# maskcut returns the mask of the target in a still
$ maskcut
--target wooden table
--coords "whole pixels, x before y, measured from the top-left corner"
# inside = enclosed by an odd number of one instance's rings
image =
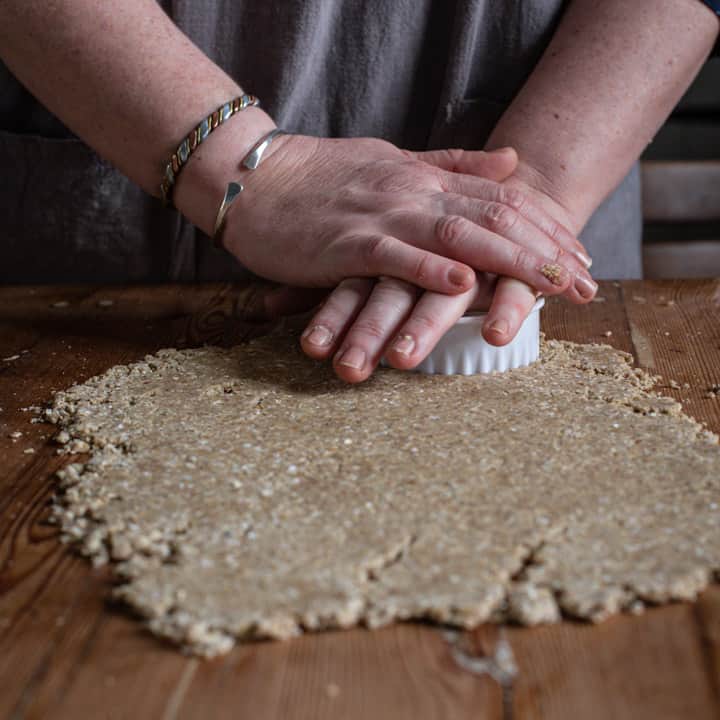
[[[711,587],[697,602],[653,609],[643,615],[615,617],[596,627],[572,622],[536,629],[482,627],[451,642],[442,630],[426,624],[399,624],[373,633],[362,629],[306,636],[293,641],[245,644],[226,656],[209,662],[187,657],[148,634],[137,621],[105,599],[113,582],[108,569],[95,570],[57,541],[57,530],[46,522],[54,472],[65,462],[48,442],[53,428],[29,422],[32,414],[21,409],[48,401],[52,392],[164,346],[239,341],[264,329],[238,320],[257,293],[251,288],[214,287],[70,288],[0,288],[0,718],[142,718],[354,719],[567,718],[699,719],[720,717],[720,587]],[[641,365],[666,377],[662,391],[681,400],[690,414],[720,432],[720,396],[706,397],[709,387],[720,383],[720,282],[713,281],[603,283],[599,301],[581,308],[552,300],[544,313],[544,330],[552,337],[608,343],[634,354]],[[499,643],[510,647],[519,671],[503,689],[485,670],[496,653]]]

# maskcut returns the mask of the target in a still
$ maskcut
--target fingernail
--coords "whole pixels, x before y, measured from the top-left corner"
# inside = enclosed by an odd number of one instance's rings
[[[582,252],[577,250],[573,252],[579,260],[589,269],[592,265],[593,262],[591,258]]]
[[[546,263],[538,268],[539,272],[552,284],[556,286],[560,286],[564,285],[567,279],[567,271],[561,266],[557,264]]]
[[[350,347],[342,354],[338,360],[338,364],[358,370],[362,369],[366,360],[366,352],[356,347]]]
[[[307,329],[303,334],[303,338],[310,344],[322,347],[330,345],[334,334],[326,327],[321,325],[317,325]]]
[[[509,331],[509,325],[507,321],[503,319],[498,319],[493,322],[489,327],[489,329],[499,335],[506,335]]]
[[[580,275],[577,275],[575,281],[575,287],[576,289],[582,297],[588,299],[594,297],[598,287],[596,283],[590,279]]]
[[[515,152],[514,148],[510,147],[511,146],[507,146],[505,147],[499,148],[493,151],[493,152],[497,153],[508,154],[512,153],[513,155]]]
[[[457,287],[464,288],[471,284],[470,272],[469,270],[453,267],[448,271],[448,281]]]
[[[403,335],[399,335],[395,341],[391,349],[400,354],[408,356],[412,353],[416,345],[414,338],[408,334]]]

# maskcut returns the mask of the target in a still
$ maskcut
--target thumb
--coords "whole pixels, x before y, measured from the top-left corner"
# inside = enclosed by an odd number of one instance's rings
[[[458,149],[437,150],[412,153],[415,158],[446,171],[477,176],[498,182],[505,180],[515,171],[518,163],[518,157],[516,152],[513,148],[507,147],[491,151],[470,151]]]

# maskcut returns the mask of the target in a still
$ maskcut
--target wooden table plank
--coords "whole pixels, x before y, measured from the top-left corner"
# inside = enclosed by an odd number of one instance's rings
[[[29,424],[29,414],[18,409],[47,400],[52,391],[83,380],[116,363],[132,361],[161,346],[239,341],[265,328],[238,321],[256,298],[252,288],[166,286],[158,288],[0,288],[0,547],[0,718],[254,718],[457,718],[503,718],[503,693],[490,677],[460,666],[441,630],[424,624],[399,624],[374,633],[359,629],[308,636],[286,643],[260,643],[238,647],[227,657],[208,662],[187,658],[150,635],[124,612],[105,603],[112,582],[108,570],[92,570],[84,560],[68,554],[56,541],[56,530],[44,525],[54,469],[63,462],[46,443],[49,427]],[[509,628],[505,633],[519,669],[509,697],[513,718],[626,718],[717,717],[720,713],[720,588],[714,586],[696,602],[654,609],[640,617],[618,617],[596,627],[570,622],[539,629]],[[720,283],[687,282],[603,283],[600,301],[580,309],[552,299],[542,319],[547,335],[587,342],[606,342],[631,353],[681,386],[662,390],[685,402],[689,412],[720,432],[720,398],[705,397],[709,384],[720,383]],[[461,637],[467,656],[491,656],[496,650],[499,629],[486,625]],[[15,442],[6,436],[18,429],[25,434]],[[63,299],[68,307],[50,307]]]
[[[716,700],[716,705],[720,706],[720,587],[716,584],[703,593],[694,607],[695,617],[698,624],[705,665],[711,687]]]
[[[52,392],[102,372],[115,363],[135,361],[164,345],[196,344],[206,340],[230,343],[244,339],[254,329],[233,319],[251,298],[247,290],[208,285],[189,294],[179,287],[113,289],[79,288],[3,288],[0,292],[0,359],[0,396],[0,455],[3,471],[0,476],[0,665],[0,717],[34,715],[37,703],[41,708],[47,697],[55,697],[52,685],[63,684],[65,675],[73,672],[104,613],[103,600],[110,588],[106,575],[103,583],[81,558],[69,557],[57,540],[57,530],[43,525],[55,470],[68,461],[57,457],[47,441],[52,429],[44,424],[30,424],[31,415],[20,410],[50,398]],[[183,668],[176,651],[166,651],[180,676]],[[145,648],[149,671],[154,668],[152,651]],[[17,441],[8,436],[17,431],[24,433]],[[22,654],[12,651],[22,646]]]
[[[448,646],[436,629],[420,625],[399,625],[372,632],[359,629],[302,637],[289,643],[268,643],[242,647],[230,654],[218,669],[211,663],[202,663],[195,675],[178,718],[186,720],[237,718],[320,720],[339,718],[394,718],[401,720],[420,718],[499,718],[500,697],[498,689],[490,678],[458,673],[450,657]]]
[[[74,644],[64,638],[57,648],[53,658],[53,669],[42,682],[37,684],[23,713],[16,716],[35,719],[74,720],[81,718],[103,718],[109,720],[122,720],[126,718],[161,718],[177,716],[176,700],[181,703],[184,698],[184,688],[201,661],[185,657],[174,648],[150,636],[139,624],[104,606],[96,591],[87,612],[92,619],[87,632]]]
[[[647,612],[640,617],[624,616],[612,618],[596,627],[566,621],[561,626],[532,629],[510,629],[509,639],[518,660],[519,674],[515,692],[516,717],[605,719],[609,717],[639,720],[713,719],[718,717],[715,691],[705,671],[705,651],[692,604],[679,604]]]
[[[686,412],[715,432],[720,434],[720,395],[710,392],[712,387],[720,388],[720,281],[712,282],[690,283],[683,281],[637,281],[623,284],[623,293],[627,316],[637,344],[644,343],[649,349],[644,365],[653,372],[662,376],[661,391],[681,402]]]
[[[622,290],[619,283],[605,282],[601,286],[594,302],[582,307],[573,306],[561,299],[555,297],[546,299],[547,310],[541,314],[542,329],[548,338],[566,339],[586,343],[603,343],[632,354],[634,350],[623,302]]]

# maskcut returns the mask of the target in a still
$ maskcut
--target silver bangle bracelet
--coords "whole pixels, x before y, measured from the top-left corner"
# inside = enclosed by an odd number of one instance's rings
[[[255,170],[259,165],[264,154],[275,138],[282,134],[286,134],[285,131],[279,128],[275,128],[260,139],[251,149],[244,158],[241,165],[250,170]]]
[[[226,215],[232,204],[245,188],[239,181],[231,181],[227,186],[223,199],[217,213],[213,231],[213,242],[216,247],[223,247],[221,237]],[[250,150],[241,161],[241,166],[250,170],[255,170],[260,164],[266,151],[276,137],[282,134],[286,134],[284,130],[276,128],[263,136]]]

